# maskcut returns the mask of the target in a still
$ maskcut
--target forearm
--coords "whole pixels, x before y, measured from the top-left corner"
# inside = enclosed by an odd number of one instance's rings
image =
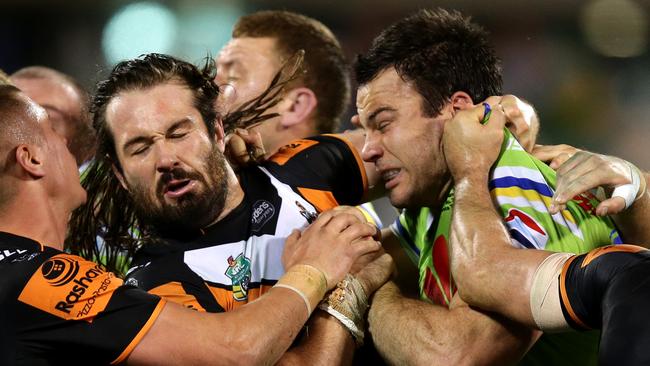
[[[128,358],[128,364],[185,365],[211,365],[218,364],[239,365],[272,365],[285,353],[308,318],[305,303],[299,295],[288,289],[275,287],[259,299],[231,312],[215,314],[207,314],[189,310],[177,304],[167,303],[152,327]]]
[[[351,336],[349,332],[339,321],[322,311],[317,310],[308,321],[304,335],[298,344],[290,349],[283,355],[278,364],[283,365],[347,365],[351,364],[355,346]]]
[[[627,209],[617,215],[613,216],[614,221],[622,233],[623,240],[627,243],[632,243],[650,248],[650,220],[647,219],[650,217],[650,195],[647,191]],[[645,173],[644,177],[647,183],[650,183],[650,174]]]
[[[462,298],[471,305],[490,311],[495,311],[521,321],[529,318],[529,298],[532,279],[537,266],[549,253],[542,251],[519,249],[512,247],[510,237],[501,219],[495,209],[487,187],[487,175],[463,178],[455,183],[455,204],[453,214],[451,238],[452,246],[452,272]]]
[[[390,364],[403,365],[435,364],[448,365],[481,364],[506,364],[516,362],[526,351],[538,335],[523,327],[499,318],[495,318],[476,311],[466,306],[455,307],[451,310],[444,307],[402,297],[395,285],[390,281],[375,294],[369,313],[370,332],[374,343],[380,353]]]

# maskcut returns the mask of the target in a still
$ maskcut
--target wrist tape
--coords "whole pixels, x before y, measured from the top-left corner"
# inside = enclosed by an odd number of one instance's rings
[[[327,291],[327,282],[325,274],[317,268],[309,265],[301,264],[290,267],[286,272],[278,281],[274,287],[286,288],[292,290],[302,297],[305,303],[308,317],[321,300]]]

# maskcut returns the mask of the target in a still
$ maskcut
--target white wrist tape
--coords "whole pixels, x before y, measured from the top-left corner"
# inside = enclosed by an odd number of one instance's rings
[[[637,170],[632,165],[628,163],[628,167],[630,171],[630,179],[632,183],[622,185],[615,188],[612,194],[612,197],[618,197],[622,198],[625,202],[625,209],[629,208],[634,202],[636,198],[639,191],[641,178]]]

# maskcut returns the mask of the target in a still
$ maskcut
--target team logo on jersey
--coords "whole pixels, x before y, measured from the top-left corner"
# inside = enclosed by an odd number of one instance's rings
[[[79,270],[79,262],[66,257],[62,257],[56,258],[56,257],[48,260],[42,265],[41,270],[43,277],[53,286],[57,287],[65,285],[75,278]]]
[[[251,218],[252,227],[252,231],[256,232],[260,230],[275,214],[275,209],[273,205],[269,202],[265,200],[257,200],[253,205],[253,210]]]
[[[522,211],[514,208],[511,208],[504,220],[509,229],[509,231],[511,238],[522,246],[531,249],[544,249],[548,240],[548,235],[539,223],[534,218]]]
[[[237,301],[243,301],[248,299],[248,288],[251,277],[250,263],[250,259],[246,258],[242,252],[235,259],[231,256],[228,257],[228,268],[224,274],[231,279],[232,283],[233,298]]]
[[[314,220],[315,221],[318,216],[319,215],[315,212],[311,212],[306,209],[300,202],[296,201],[295,202],[296,206],[300,209],[300,213],[307,221],[307,222],[311,224]]]
[[[66,319],[82,320],[91,322],[96,315],[105,309],[115,289],[122,285],[122,281],[114,277],[113,273],[107,272],[95,263],[86,261],[79,257],[66,254],[59,254],[50,258],[41,265],[40,269],[35,272],[23,289],[18,299],[22,302],[61,318]]]

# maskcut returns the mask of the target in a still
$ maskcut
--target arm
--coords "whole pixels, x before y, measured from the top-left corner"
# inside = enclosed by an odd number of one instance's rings
[[[418,294],[418,286],[417,279],[419,276],[418,269],[413,262],[408,256],[405,251],[401,246],[399,242],[400,239],[395,235],[391,229],[387,228],[382,230],[382,245],[385,251],[392,256],[396,267],[396,274],[393,279],[393,282],[397,285],[401,292],[409,297],[416,298]]]
[[[355,346],[351,336],[348,330],[342,326],[340,322],[321,310],[317,310],[312,316],[307,324],[305,333],[300,343],[287,351],[278,362],[278,365],[303,365],[308,364],[316,366],[321,365],[347,365],[351,364]]]
[[[452,272],[458,286],[460,296],[469,303],[480,308],[501,313],[530,326],[535,326],[530,309],[530,291],[535,271],[539,264],[551,253],[539,250],[523,250],[512,247],[510,237],[494,207],[488,189],[488,180],[490,168],[498,156],[503,138],[503,129],[505,120],[502,111],[493,109],[490,119],[486,125],[480,125],[484,110],[480,106],[467,111],[459,112],[454,119],[447,124],[443,138],[445,157],[455,183],[455,201],[452,224],[451,243]]]
[[[369,313],[370,332],[375,345],[382,356],[391,364],[404,365],[427,364],[454,365],[479,364],[512,364],[521,358],[538,337],[540,333],[515,324],[491,314],[482,313],[469,307],[461,301],[457,295],[452,299],[451,309],[404,297],[394,283],[389,282],[376,292]]]
[[[640,183],[634,202],[630,207],[626,207],[625,200],[620,197],[611,197],[604,200],[597,206],[595,213],[601,216],[610,215],[624,235],[625,241],[636,243],[646,246],[650,245],[650,223],[647,219],[650,215],[650,195],[646,194],[649,176],[640,172],[634,165],[622,159],[611,156],[597,154],[577,149],[568,145],[544,146],[537,145],[533,153],[537,158],[543,161],[550,161],[550,166],[557,170],[557,187],[552,202],[557,210],[563,208],[569,200],[579,194],[602,186],[610,190],[618,186],[632,183],[632,174],[638,174]]]
[[[278,282],[301,290],[305,298],[290,288],[275,286],[266,294],[257,300],[228,313],[210,314],[194,312],[174,304],[167,304],[150,330],[130,355],[128,362],[135,364],[274,364],[288,348],[323,295],[326,289],[330,289],[341,280],[360,256],[379,250],[379,245],[371,237],[377,229],[365,223],[360,223],[357,217],[349,214],[335,214],[326,211],[302,234],[296,231],[286,241],[283,262],[289,270]],[[293,275],[294,282],[287,282],[297,264],[309,265],[322,275],[309,277]]]

